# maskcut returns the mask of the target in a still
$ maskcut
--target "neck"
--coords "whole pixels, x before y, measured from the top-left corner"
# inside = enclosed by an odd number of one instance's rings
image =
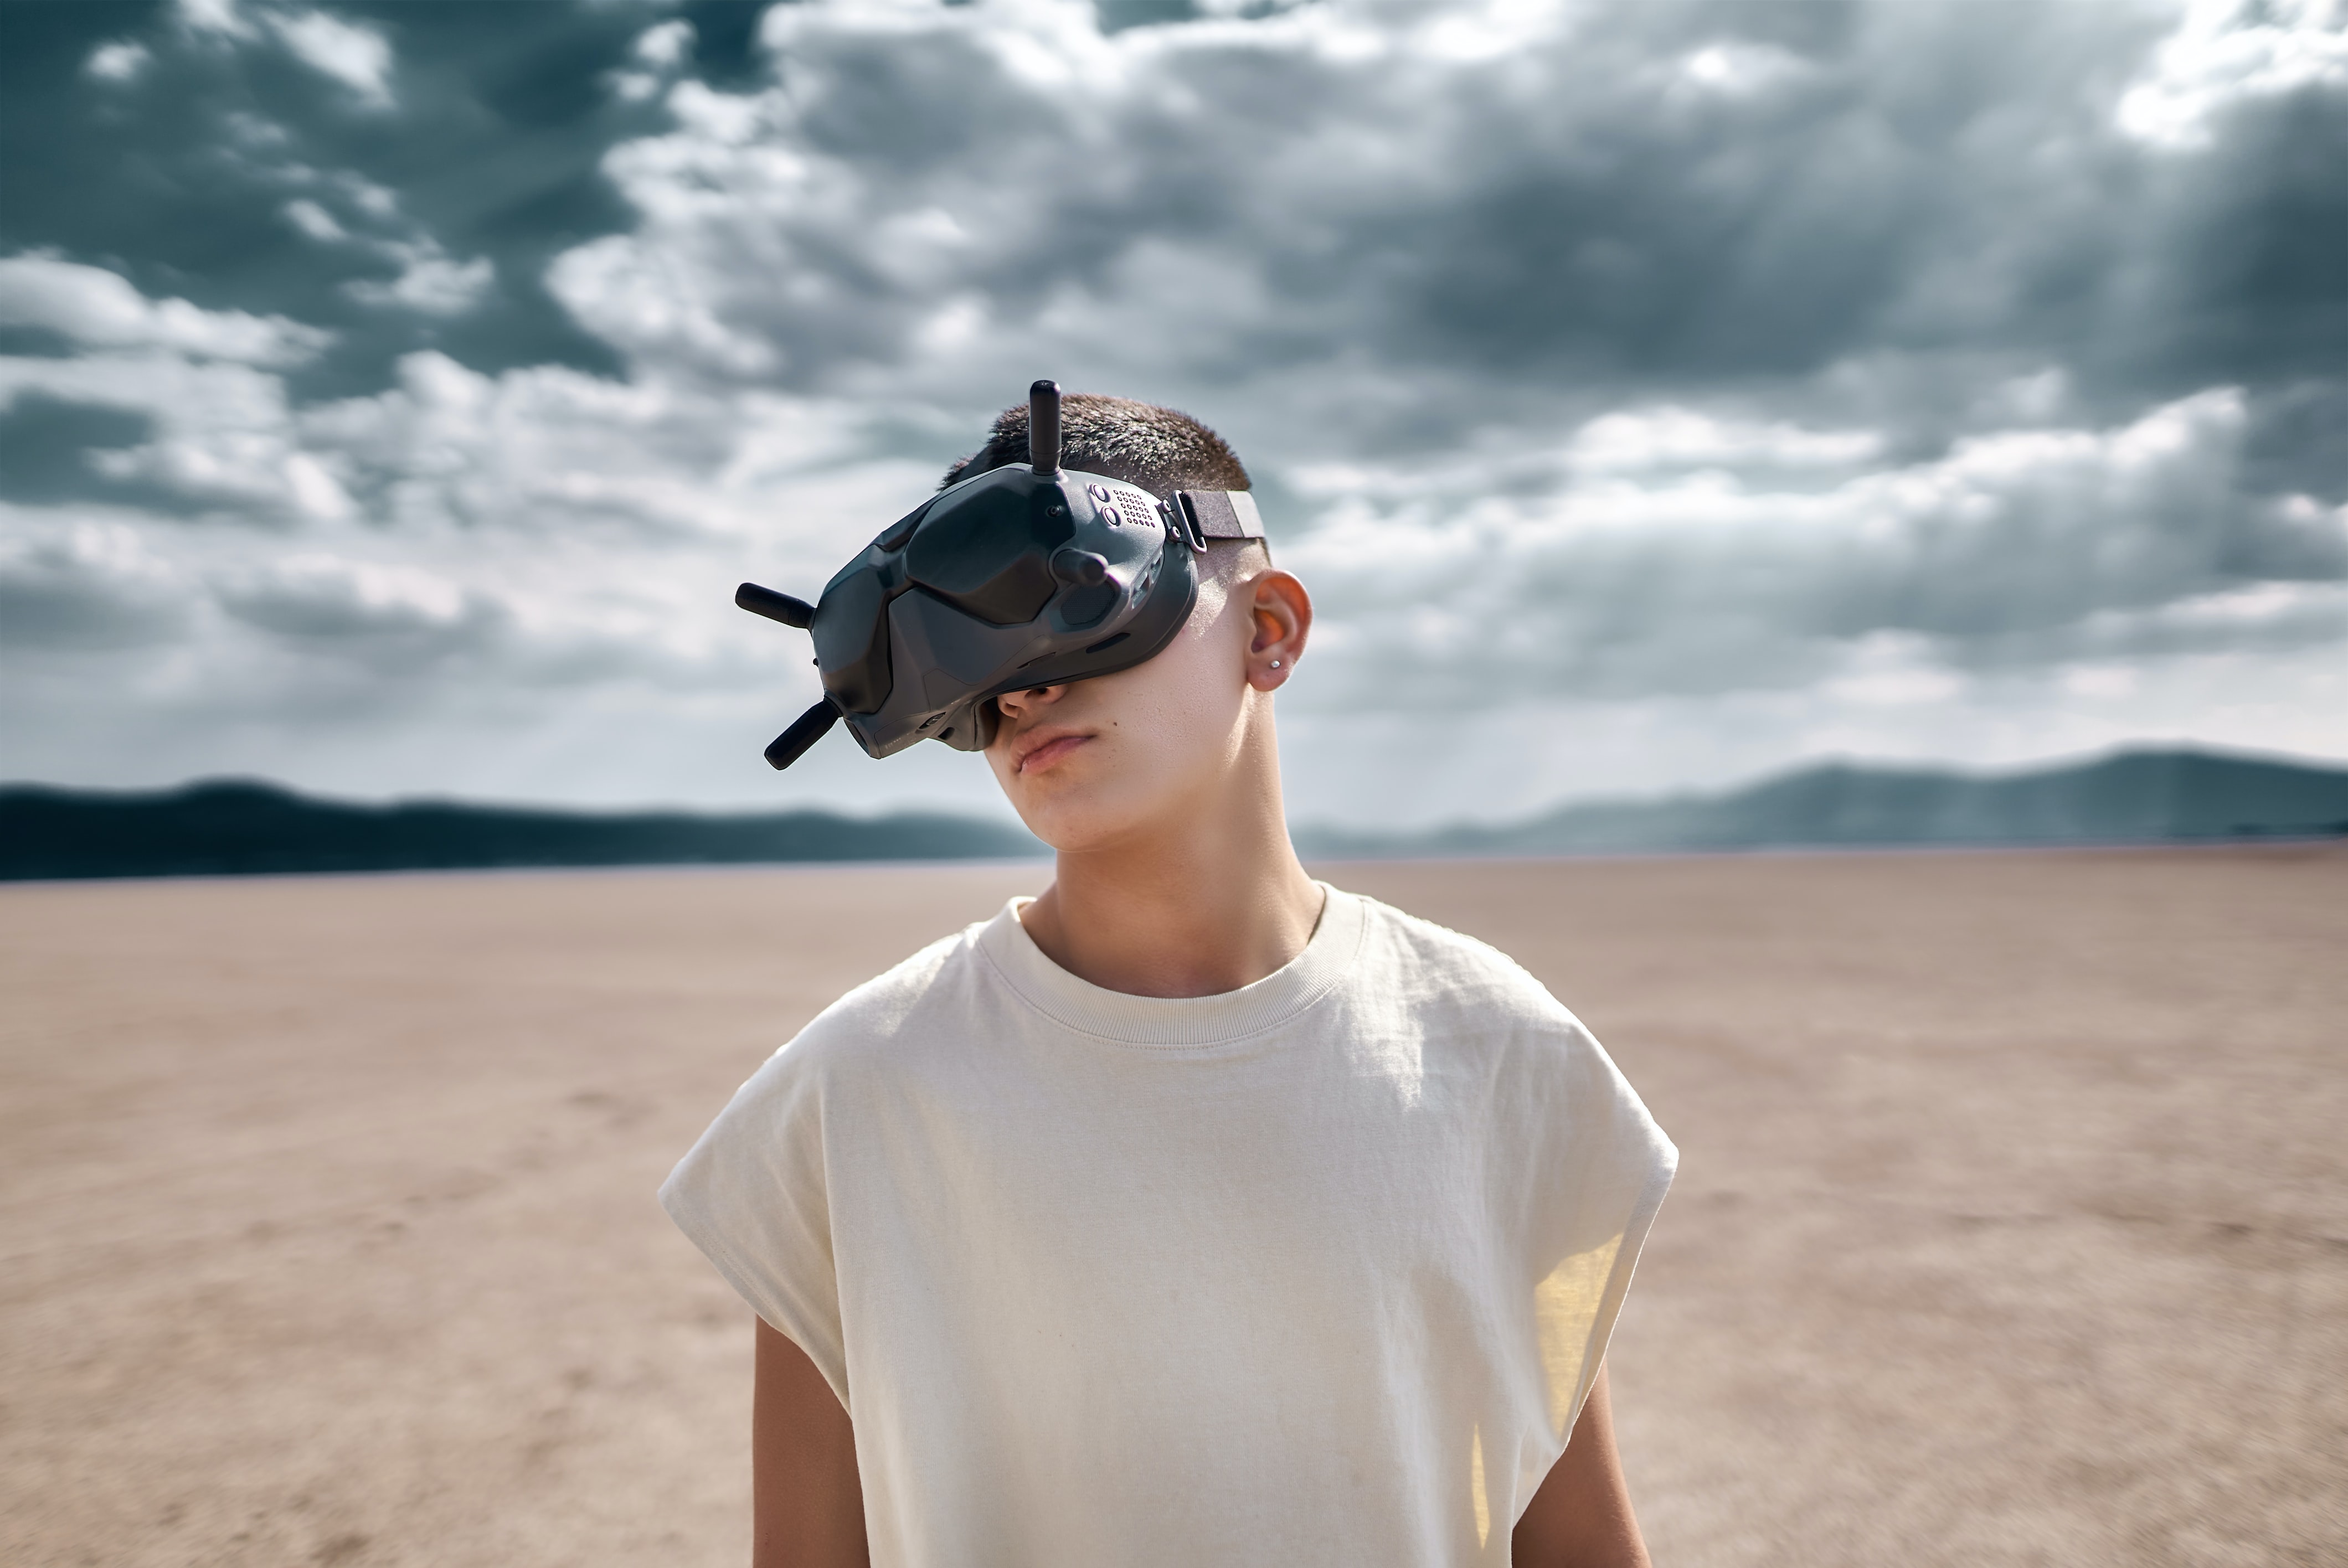
[[[1150,824],[1112,842],[1058,854],[1055,882],[1021,914],[1022,926],[1042,951],[1062,968],[1094,985],[1130,994],[1173,998],[1211,995],[1240,989],[1276,972],[1303,951],[1319,919],[1323,896],[1298,861],[1287,835],[1273,742],[1267,723],[1245,745],[1217,789],[1173,819]]]

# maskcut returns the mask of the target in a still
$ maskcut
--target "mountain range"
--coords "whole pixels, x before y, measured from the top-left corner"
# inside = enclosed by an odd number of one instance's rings
[[[1408,835],[1304,827],[1294,835],[1301,852],[1320,856],[1551,856],[1771,848],[2157,843],[2270,836],[2314,837],[2348,835],[2348,767],[2189,750],[2129,750],[2082,762],[1993,775],[1839,763],[1808,766],[1725,794],[1569,804],[1529,820],[1499,825],[1458,825]]]
[[[905,813],[866,818],[815,810],[750,814],[575,811],[432,801],[375,804],[317,799],[257,781],[207,781],[160,792],[98,792],[31,785],[0,786],[0,880],[545,866],[1004,858],[1040,855],[1043,847],[1021,828],[949,814]]]
[[[207,781],[160,792],[99,792],[33,784],[0,785],[0,880],[575,866],[1017,858],[1043,855],[1043,846],[1015,825],[945,814],[901,813],[866,818],[815,810],[750,814],[574,811],[427,801],[375,804],[314,799],[263,782]],[[1573,804],[1518,823],[1391,833],[1302,825],[1293,833],[1299,850],[1311,858],[1549,856],[1784,848],[2085,845],[2348,835],[2348,767],[2188,750],[2130,750],[2079,763],[1995,776],[1838,763],[1809,766],[1724,794]]]

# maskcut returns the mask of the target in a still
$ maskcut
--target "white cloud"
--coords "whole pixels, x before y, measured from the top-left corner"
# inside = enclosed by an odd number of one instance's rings
[[[177,10],[181,26],[197,34],[211,34],[241,40],[255,37],[255,29],[242,13],[236,0],[179,0]]]
[[[401,307],[437,316],[458,316],[478,306],[495,285],[495,265],[487,256],[458,262],[428,246],[398,245],[392,248],[400,253],[403,270],[392,281],[355,280],[345,286],[352,297],[368,305]]]
[[[2116,121],[2126,133],[2151,144],[2177,150],[2210,146],[2212,119],[2240,100],[2274,97],[2313,87],[2348,87],[2348,4],[2341,0],[2192,0],[2175,32],[2160,45],[2149,69],[2119,99]]]
[[[308,67],[347,87],[362,103],[373,108],[388,108],[394,101],[389,80],[394,58],[388,43],[379,32],[320,11],[264,12],[267,24],[290,52]]]
[[[118,273],[35,253],[0,259],[0,324],[44,328],[88,347],[109,350],[154,349],[259,365],[287,366],[308,359],[331,340],[330,333],[279,316],[259,317],[243,312],[205,310],[180,299],[149,300]]]
[[[345,205],[356,229],[343,221],[319,200],[306,196],[288,200],[282,209],[285,220],[306,237],[321,243],[348,247],[395,264],[398,270],[391,278],[356,278],[344,282],[343,292],[353,300],[372,307],[405,310],[440,319],[461,316],[481,305],[497,286],[497,265],[488,255],[459,261],[450,256],[437,239],[402,214],[395,193],[356,177],[329,178],[305,167],[289,170],[289,177]]]
[[[1818,488],[1771,484],[1784,451],[1801,452],[1810,436],[1749,431],[1742,441],[1689,415],[1605,416],[1579,431],[1564,448],[1628,453],[1626,463],[1585,465],[1546,494],[1447,502],[1464,488],[1323,477],[1325,521],[1282,557],[1323,589],[1337,663],[1317,700],[1341,707],[1395,702],[1455,711],[1544,698],[1612,699],[1830,682],[1885,635],[1949,669],[2024,662],[2038,667],[2109,651],[2129,625],[2149,649],[2176,606],[2233,603],[2230,618],[2188,617],[2212,646],[2271,640],[2297,600],[2234,594],[2260,582],[2333,584],[2348,579],[2348,515],[2301,497],[2250,502],[2237,493],[2245,408],[2239,393],[2217,389],[2165,405],[2119,428],[2013,431],[1967,438],[1933,461],[1867,469]],[[1735,455],[1742,469],[1624,476],[1674,449]],[[1841,462],[1870,449],[1848,439],[1828,448]]]
[[[77,519],[58,529],[0,529],[0,645],[80,651],[133,647],[174,640],[187,617],[177,574],[144,545],[135,529],[123,524]]]
[[[1880,433],[1868,430],[1815,431],[1782,423],[1766,424],[1723,419],[1694,410],[1667,406],[1605,415],[1581,427],[1567,448],[1568,465],[1583,472],[1597,473],[1716,466],[1847,469],[1879,456],[1883,444]]]
[[[273,5],[241,5],[238,0],[178,0],[177,15],[181,27],[191,36],[227,41],[230,45],[259,43],[266,33],[304,65],[345,87],[363,106],[378,109],[395,106],[391,77],[396,60],[388,41],[379,30],[321,10]]]
[[[428,351],[403,360],[397,386],[376,395],[317,406],[300,417],[300,439],[373,478],[386,520],[425,532],[491,528],[524,536],[594,533],[626,549],[657,548],[651,541],[720,538],[772,548],[772,540],[804,540],[803,575],[850,542],[834,516],[805,517],[844,478],[857,506],[880,510],[896,504],[890,485],[918,495],[929,481],[922,469],[880,465],[880,483],[863,477],[857,422],[837,405],[753,395],[726,395],[653,382],[623,385],[551,365],[487,377]]]
[[[349,239],[349,233],[335,218],[316,201],[307,199],[298,199],[287,203],[283,210],[287,220],[309,238],[324,242],[337,242]]]
[[[0,357],[0,411],[20,405],[28,394],[67,404],[131,411],[145,415],[154,427],[151,438],[134,446],[84,454],[88,471],[102,478],[167,494],[177,510],[264,526],[273,530],[344,521],[355,508],[336,473],[335,455],[304,450],[280,376],[258,366],[159,349],[136,349],[67,358]]]
[[[221,600],[237,617],[273,631],[324,646],[394,641],[442,655],[493,635],[503,617],[498,601],[436,573],[414,566],[359,560],[317,552],[292,554],[225,586]]]
[[[1730,97],[1750,96],[1806,74],[1806,67],[1798,57],[1781,48],[1739,42],[1708,44],[1685,56],[1680,66],[1687,80],[1700,88]]]
[[[114,41],[95,47],[86,62],[85,69],[90,76],[103,81],[120,83],[135,80],[151,62],[151,52],[144,46],[134,41]]]
[[[291,448],[276,432],[226,431],[216,427],[205,431],[174,434],[138,447],[96,455],[91,465],[98,473],[120,481],[136,481],[173,493],[206,508],[250,520],[291,518],[324,522],[342,520],[352,513],[349,498],[331,471],[312,455]]]

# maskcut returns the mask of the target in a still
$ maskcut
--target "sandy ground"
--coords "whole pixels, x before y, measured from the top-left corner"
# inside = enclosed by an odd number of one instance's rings
[[[2348,851],[2261,850],[1340,867],[1334,879],[1500,944],[1549,982],[1607,1041],[1684,1153],[1611,1357],[1625,1458],[1659,1564],[2342,1563],[2348,1542]],[[1042,878],[1032,866],[396,877],[0,887],[0,1560],[11,1564],[731,1564],[745,1561],[748,1315],[658,1214],[654,1187],[742,1076],[838,990]]]

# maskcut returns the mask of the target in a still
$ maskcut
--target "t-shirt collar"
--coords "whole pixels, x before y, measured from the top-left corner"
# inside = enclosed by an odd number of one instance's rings
[[[1044,954],[1020,923],[1017,912],[1031,899],[1014,898],[977,933],[975,945],[1024,1001],[1069,1029],[1126,1045],[1196,1049],[1236,1042],[1273,1029],[1309,1009],[1338,983],[1355,960],[1366,925],[1363,899],[1319,883],[1326,896],[1322,915],[1304,949],[1286,966],[1256,982],[1232,991],[1202,997],[1173,999],[1138,996],[1097,987],[1063,969]]]

